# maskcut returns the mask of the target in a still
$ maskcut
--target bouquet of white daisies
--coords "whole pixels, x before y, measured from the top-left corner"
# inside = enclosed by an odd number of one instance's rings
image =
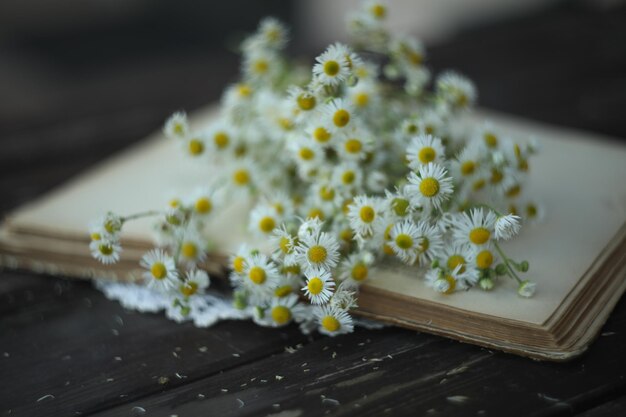
[[[371,0],[347,21],[354,45],[332,44],[316,59],[311,71],[293,64],[282,53],[288,41],[288,30],[276,19],[266,18],[242,45],[242,81],[227,88],[222,99],[220,117],[206,130],[194,131],[183,112],[171,115],[163,130],[170,139],[179,142],[192,160],[222,166],[223,176],[199,188],[195,194],[172,200],[166,209],[124,217],[110,212],[91,229],[93,255],[105,264],[118,261],[121,253],[119,235],[126,222],[143,215],[158,215],[161,248],[150,251],[141,260],[146,285],[169,295],[184,316],[194,307],[190,301],[209,286],[209,276],[201,269],[209,243],[204,231],[207,219],[218,210],[226,210],[233,199],[252,198],[256,204],[249,214],[249,232],[270,241],[273,249],[266,251],[244,245],[231,258],[231,280],[236,307],[254,309],[258,324],[280,327],[297,321],[305,332],[316,328],[328,336],[352,331],[353,326],[350,310],[357,306],[358,287],[368,279],[372,266],[388,258],[414,266],[415,280],[424,279],[433,291],[446,295],[474,288],[489,292],[503,275],[517,281],[519,296],[532,297],[536,284],[519,276],[528,270],[528,261],[517,262],[505,254],[498,242],[516,236],[522,223],[540,217],[538,206],[522,196],[530,158],[537,150],[532,144],[512,142],[488,124],[468,129],[465,117],[478,96],[471,81],[450,71],[433,78],[424,64],[425,53],[420,41],[410,36],[393,34],[385,28],[386,4]]]

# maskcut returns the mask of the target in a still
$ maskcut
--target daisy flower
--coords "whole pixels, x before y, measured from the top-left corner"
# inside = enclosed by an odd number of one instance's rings
[[[347,217],[349,218],[351,228],[357,233],[355,234],[365,237],[372,236],[374,227],[380,223],[381,219],[381,213],[384,208],[384,204],[380,199],[368,197],[364,195],[359,195],[354,198],[353,202],[349,205]]]
[[[320,333],[331,336],[335,336],[341,334],[353,332],[353,322],[352,318],[345,310],[325,305],[316,309],[314,314],[317,320],[319,327],[318,329]]]
[[[307,137],[311,138],[314,142],[321,146],[325,146],[330,144],[333,137],[333,132],[324,127],[323,123],[311,123],[304,130]]]
[[[98,229],[103,238],[107,238],[110,240],[118,240],[119,233],[121,232],[124,221],[122,217],[112,212],[108,212],[97,221],[94,225],[94,229]]]
[[[298,297],[294,294],[288,295],[290,296],[279,298],[273,298],[267,314],[268,314],[267,318],[271,327],[281,327],[287,325],[293,321],[300,321],[305,311],[304,306],[300,303]]]
[[[469,214],[463,213],[455,219],[453,235],[458,243],[466,242],[475,247],[482,247],[489,244],[491,240],[497,218],[496,214],[490,210],[483,210],[483,208],[474,208]]]
[[[440,209],[442,203],[448,199],[453,191],[452,179],[447,176],[447,172],[443,166],[432,162],[419,167],[419,176],[413,172],[408,175],[408,180],[410,184],[406,186],[407,191],[413,196],[412,200],[412,204],[419,206],[428,206]]]
[[[424,165],[431,163],[441,164],[445,158],[444,148],[440,139],[428,134],[421,134],[412,138],[411,142],[407,148],[407,159],[409,163],[409,167],[415,170]]]
[[[392,228],[389,234],[390,239],[387,244],[391,247],[394,253],[404,262],[410,265],[414,264],[421,249],[421,243],[422,239],[415,223],[410,220],[405,220],[400,223],[395,224]]]
[[[352,289],[355,287],[348,282],[349,281],[345,281],[339,285],[335,293],[330,300],[329,304],[331,308],[339,309],[345,311],[358,307],[356,297],[355,299],[356,292]]]
[[[271,295],[278,277],[278,272],[275,265],[267,256],[260,254],[254,254],[246,259],[243,274],[243,284],[256,298],[260,298]]]
[[[387,17],[388,9],[387,3],[377,0],[368,0],[364,5],[365,10],[368,12],[370,17],[377,20],[382,20]]]
[[[475,267],[481,270],[485,270],[491,268],[496,258],[495,254],[489,249],[481,249],[475,256]]]
[[[242,283],[246,266],[249,261],[248,260],[251,255],[251,250],[246,244],[242,244],[234,255],[231,255],[229,260],[230,268],[232,272],[230,276],[231,283],[235,285]]]
[[[267,236],[271,235],[275,228],[278,227],[282,220],[281,216],[279,215],[274,207],[264,204],[258,204],[252,211],[250,214],[249,230],[260,236]]]
[[[350,126],[354,118],[354,113],[351,105],[350,105],[342,99],[334,99],[323,107],[322,112],[324,127],[331,132],[336,132],[345,129]]]
[[[229,150],[233,149],[235,142],[236,144],[235,131],[228,123],[221,121],[211,125],[205,132],[204,137],[207,143],[207,147],[211,150],[211,154],[219,154]]]
[[[189,133],[189,125],[187,120],[187,116],[185,112],[176,112],[169,117],[165,123],[163,131],[166,136],[171,139],[182,139],[186,138]]]
[[[435,291],[444,295],[450,295],[457,289],[458,279],[458,271],[459,267],[452,271],[447,271],[437,268],[432,269],[427,272],[425,276],[427,286],[431,287]]]
[[[350,73],[349,63],[346,57],[348,55],[348,51],[338,47],[336,45],[332,45],[327,48],[327,50],[316,58],[317,63],[313,67],[313,75],[316,81],[322,85],[327,86],[336,86],[345,81],[346,81]]]
[[[329,271],[324,268],[317,267],[308,269],[305,273],[306,285],[301,289],[313,304],[324,304],[329,300],[333,293],[335,287],[335,283]]]
[[[153,249],[145,254],[140,261],[140,265],[147,270],[143,272],[143,276],[146,281],[149,288],[153,288],[165,292],[175,288],[179,282],[178,277],[178,272],[173,258],[169,256],[163,251],[159,249]]]
[[[318,101],[315,95],[308,91],[300,87],[296,86],[292,86],[288,88],[287,93],[288,99],[294,108],[301,112],[305,113],[309,113],[317,107]]]
[[[260,182],[258,177],[259,177],[261,173],[250,159],[245,159],[237,162],[230,167],[229,178],[228,176],[230,190],[241,193],[249,191],[253,184]]]
[[[465,289],[475,284],[478,280],[479,276],[477,268],[475,266],[475,258],[476,256],[469,244],[453,244],[445,247],[443,251],[442,258],[443,264],[449,271],[453,271],[457,270],[459,289]]]
[[[211,187],[199,187],[191,195],[191,197],[188,203],[192,210],[195,216],[203,217],[207,216],[213,212],[215,206],[219,204],[220,200],[217,190]]]
[[[181,285],[179,289],[182,295],[186,297],[189,297],[196,294],[203,293],[209,287],[210,283],[210,279],[208,274],[204,270],[196,269],[195,268],[186,272],[184,281]]]
[[[508,214],[506,215],[502,215],[498,217],[495,223],[495,238],[499,240],[500,239],[508,240],[514,236],[517,235],[521,227],[520,221],[521,219],[518,215]]]
[[[437,225],[430,225],[424,221],[419,221],[416,223],[417,233],[420,237],[418,257],[419,264],[423,265],[427,262],[437,258],[442,251],[444,246],[443,237],[440,230]]]
[[[302,240],[310,236],[316,236],[320,233],[323,226],[323,221],[317,217],[310,217],[303,221],[300,225],[298,231],[298,239]]]
[[[273,246],[276,247],[275,257],[285,257],[285,263],[291,263],[290,260],[293,260],[293,256],[295,253],[296,238],[288,232],[286,227],[284,224],[279,227],[275,228],[272,232],[270,240]]]
[[[288,29],[280,21],[272,17],[263,18],[260,23],[255,37],[260,44],[259,46],[274,49],[276,50],[283,49],[287,43],[288,39]]]
[[[396,192],[392,193],[388,190],[385,190],[385,200],[390,210],[388,211],[395,217],[404,218],[410,215],[413,211],[413,207],[410,203],[411,198],[406,191],[406,187],[402,187],[400,188],[396,188]]]
[[[361,253],[355,253],[346,258],[341,264],[341,273],[339,277],[343,282],[344,286],[352,288],[361,284],[368,278],[370,271],[370,267],[374,260],[374,258],[372,254],[368,252],[363,252]]]
[[[122,248],[117,241],[104,238],[99,238],[91,241],[89,246],[91,251],[92,256],[100,262],[106,265],[113,264],[119,261]]]
[[[200,135],[195,134],[187,137],[183,142],[183,150],[187,156],[194,158],[198,157],[204,154],[206,147],[204,138]]]
[[[365,80],[360,82],[355,86],[348,89],[347,94],[349,100],[352,106],[357,110],[364,111],[375,107],[379,99],[378,85],[372,81]]]
[[[362,169],[354,162],[349,161],[345,161],[333,168],[331,182],[339,188],[345,190],[360,190],[362,185],[363,175]]]
[[[401,65],[409,67],[417,67],[423,64],[425,57],[425,49],[422,43],[417,38],[410,36],[401,35],[393,38],[390,43],[390,51],[393,56],[397,58]]]
[[[339,258],[339,245],[335,237],[330,234],[325,232],[314,234],[307,234],[301,237],[299,243],[296,247],[296,251],[299,263],[303,266],[310,267],[317,267],[331,269],[337,265]]]
[[[456,178],[465,180],[476,177],[480,173],[481,163],[480,159],[481,155],[480,148],[474,145],[475,141],[471,144],[463,148],[463,149],[452,163],[452,172],[454,172]]]
[[[202,262],[206,259],[206,252],[205,250],[207,243],[200,235],[199,233],[192,229],[187,229],[182,235],[180,239],[179,250],[179,258],[182,263],[188,266],[194,266]]]
[[[464,108],[471,107],[475,102],[477,94],[474,84],[468,79],[458,74],[448,70],[439,76],[436,82],[436,90],[437,94],[449,103],[458,108]]]
[[[351,129],[348,131],[344,132],[341,143],[337,145],[340,155],[345,159],[355,161],[363,160],[368,157],[368,153],[372,151],[372,143],[373,141],[370,134],[366,131],[362,129]]]

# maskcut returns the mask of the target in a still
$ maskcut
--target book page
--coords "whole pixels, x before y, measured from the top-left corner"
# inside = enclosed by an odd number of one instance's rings
[[[626,221],[626,148],[595,135],[542,125],[491,113],[478,114],[477,120],[489,119],[500,129],[518,138],[537,137],[542,152],[532,160],[527,193],[544,205],[547,218],[542,224],[523,228],[520,238],[503,245],[512,257],[530,260],[531,268],[525,276],[539,284],[537,294],[532,299],[522,299],[516,295],[516,284],[506,277],[490,294],[477,289],[442,296],[425,287],[418,270],[379,271],[368,285],[404,294],[419,300],[427,300],[474,312],[536,324],[543,324],[562,302]],[[9,225],[15,229],[68,238],[87,238],[88,224],[109,209],[123,215],[164,207],[173,194],[182,195],[199,185],[199,179],[219,177],[225,173],[220,167],[190,161],[174,142],[157,134],[47,195],[18,210],[9,217]],[[228,253],[235,250],[241,242],[250,240],[246,232],[248,202],[242,201],[216,213],[209,225],[209,233],[219,252]],[[122,237],[138,241],[150,241],[152,234],[152,220],[129,222]],[[191,119],[194,130],[210,122],[214,110],[208,109]]]

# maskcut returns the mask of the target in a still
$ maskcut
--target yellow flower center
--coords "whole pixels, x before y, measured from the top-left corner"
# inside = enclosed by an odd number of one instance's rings
[[[331,316],[324,316],[321,322],[322,327],[329,332],[335,332],[339,330],[341,325],[340,324],[340,323],[335,317]]]
[[[185,296],[188,297],[196,293],[198,289],[198,284],[194,282],[188,282],[183,284],[180,288],[181,293]]]
[[[90,236],[91,240],[95,241],[99,241],[102,238],[100,233],[94,232],[95,233],[91,233]]]
[[[184,128],[183,124],[179,123],[176,123],[173,129],[175,134],[182,136],[184,133]]]
[[[211,212],[212,208],[212,201],[205,197],[200,197],[202,198],[197,199],[194,206],[196,212],[203,214],[207,214]]]
[[[188,258],[193,258],[197,257],[198,249],[195,243],[191,242],[184,242],[181,246],[181,253],[183,257]]]
[[[475,181],[472,186],[475,192],[476,191],[480,190],[485,187],[486,182],[485,179],[480,179],[476,181]]]
[[[113,253],[113,249],[112,245],[106,244],[100,244],[99,246],[98,244],[98,249],[101,254],[107,256],[112,254]]]
[[[229,135],[224,132],[217,132],[214,136],[214,142],[216,146],[220,149],[227,147],[230,141]]]
[[[485,133],[484,136],[484,141],[487,146],[491,148],[493,148],[497,147],[498,143],[498,138],[492,133]]]
[[[406,129],[409,134],[415,134],[417,132],[418,128],[415,124],[411,123],[412,124],[407,125]]]
[[[288,118],[284,118],[284,117],[278,119],[278,123],[282,129],[286,130],[287,131],[291,130],[294,128],[294,124],[292,120]]]
[[[324,285],[323,281],[318,277],[314,277],[310,279],[309,280],[307,284],[307,288],[310,294],[315,295],[317,295],[321,293],[323,289]]]
[[[494,168],[491,172],[491,176],[490,181],[492,184],[496,184],[501,182],[503,178],[503,173],[499,170]]]
[[[339,73],[340,69],[340,65],[337,61],[331,60],[329,60],[324,64],[323,69],[324,73],[329,76],[335,76]]]
[[[319,192],[320,198],[326,201],[328,201],[332,200],[335,196],[335,192],[333,188],[325,186],[322,186]]]
[[[430,198],[438,194],[439,190],[439,183],[437,179],[430,177],[428,177],[423,179],[420,183],[419,188],[420,192],[425,196]]]
[[[409,201],[405,199],[401,198],[395,198],[392,202],[392,206],[394,211],[396,215],[401,216],[406,216],[409,205]]]
[[[301,271],[301,269],[299,265],[297,264],[293,264],[295,265],[290,265],[285,267],[284,270],[285,273],[287,273],[295,275],[299,275]]]
[[[384,232],[384,239],[387,240],[391,240],[391,231],[394,225],[393,223],[387,226]]]
[[[358,264],[353,267],[353,268],[351,272],[351,275],[354,280],[359,282],[364,280],[367,278],[368,274],[368,269],[366,265],[362,264]]]
[[[521,186],[518,184],[516,184],[508,189],[505,194],[506,194],[506,196],[510,198],[515,197],[520,194],[521,190]]]
[[[310,218],[317,218],[321,220],[324,220],[324,215],[323,211],[319,208],[314,208],[310,210],[307,217]]]
[[[465,266],[464,266],[466,262],[464,258],[460,255],[457,254],[453,255],[448,258],[447,265],[450,270],[454,270],[457,266],[462,265],[460,269],[459,268],[459,273],[464,273],[465,271]]]
[[[380,4],[376,4],[371,7],[371,11],[372,15],[378,19],[381,19],[385,17],[387,12],[386,7]]]
[[[323,127],[318,127],[314,129],[313,134],[314,139],[318,142],[323,143],[327,142],[331,137],[331,134]]]
[[[349,229],[343,229],[340,233],[340,237],[343,241],[348,242],[348,243],[352,241],[353,233],[352,235],[352,230],[348,228]]]
[[[181,203],[181,201],[179,199],[175,198],[173,199],[171,199],[168,204],[169,204],[170,207],[175,208],[179,207]]]
[[[533,218],[537,216],[538,211],[537,207],[533,204],[532,203],[527,205],[526,210],[528,217]]]
[[[355,138],[351,138],[353,139],[348,139],[345,143],[345,148],[346,152],[354,154],[360,152],[362,148],[362,144],[361,141]]]
[[[313,159],[315,155],[313,151],[309,148],[304,147],[300,149],[299,154],[300,158],[307,161]]]
[[[275,296],[281,298],[285,297],[290,294],[293,290],[291,286],[287,285],[283,286],[281,286],[277,288],[274,292]]]
[[[383,247],[383,251],[386,255],[391,256],[395,255],[395,253],[392,247],[387,244],[384,244]]]
[[[291,252],[291,242],[289,238],[284,236],[280,238],[279,246],[280,248],[283,253],[287,254]]]
[[[461,164],[460,169],[462,175],[467,176],[473,174],[475,170],[476,164],[472,161],[466,161]]]
[[[423,61],[423,56],[420,54],[414,51],[408,51],[406,55],[410,63],[416,66],[420,65]]]
[[[244,257],[240,256],[238,256],[234,258],[233,263],[233,267],[234,271],[238,273],[242,273],[244,269],[245,263]]]
[[[239,84],[237,88],[237,91],[241,97],[247,97],[251,95],[252,91],[252,90],[248,85],[244,84]]]
[[[490,267],[492,265],[493,261],[493,255],[490,251],[486,250],[484,250],[479,253],[476,258],[476,264],[478,268],[482,269],[486,269]]]
[[[448,275],[446,275],[444,279],[448,282],[449,286],[447,290],[442,293],[448,295],[454,292],[456,285],[456,281],[452,276]]]
[[[342,175],[342,183],[348,185],[353,183],[354,182],[356,178],[356,174],[352,171],[345,171]]]
[[[292,316],[291,312],[286,306],[279,306],[272,307],[271,314],[273,321],[280,325],[286,324],[290,321]]]
[[[269,216],[265,216],[260,220],[258,225],[260,230],[265,233],[269,233],[273,231],[275,227],[275,219]]]
[[[426,146],[426,147],[421,148],[418,154],[418,159],[419,159],[421,163],[426,164],[435,160],[436,156],[436,152],[434,148]]]
[[[257,73],[258,74],[262,74],[266,73],[269,67],[268,61],[261,59],[254,61],[252,68],[253,72]]]
[[[318,245],[316,245],[309,248],[308,253],[308,259],[312,262],[316,263],[320,263],[324,262],[327,258],[327,251],[325,247]]]
[[[264,269],[258,266],[253,266],[249,271],[248,275],[250,280],[254,283],[258,285],[259,285],[263,284],[266,280],[266,273]]]
[[[395,241],[396,245],[400,248],[404,250],[406,250],[412,247],[413,245],[413,241],[412,237],[407,234],[405,234],[401,233],[396,236]]]
[[[420,251],[423,252],[427,251],[429,248],[429,239],[426,237],[422,236],[421,238],[420,245]]]
[[[351,118],[350,114],[347,110],[343,109],[339,109],[334,113],[333,118],[333,122],[335,126],[340,127],[344,127],[350,122],[350,118]]]
[[[167,274],[167,270],[164,264],[160,262],[155,262],[151,267],[151,273],[154,278],[158,280],[164,279],[165,278]]]
[[[469,234],[469,240],[473,243],[477,245],[481,245],[485,243],[489,240],[490,236],[490,231],[485,228],[481,227],[479,227],[471,230]]]
[[[306,94],[300,94],[297,98],[297,102],[298,106],[301,110],[308,111],[313,109],[316,105],[316,99],[314,96],[304,93]]]
[[[359,216],[362,221],[366,223],[371,223],[375,218],[376,214],[373,208],[369,206],[364,206],[360,209],[359,214]]]
[[[204,143],[197,139],[191,139],[188,144],[188,149],[190,154],[194,156],[201,155],[204,151]]]
[[[236,184],[240,186],[243,186],[248,184],[250,180],[249,174],[247,170],[243,169],[239,169],[241,170],[236,170],[234,174],[233,175],[233,179]]]
[[[368,105],[369,103],[369,95],[366,93],[362,92],[357,94],[354,97],[354,101],[356,105],[360,107],[364,107]]]

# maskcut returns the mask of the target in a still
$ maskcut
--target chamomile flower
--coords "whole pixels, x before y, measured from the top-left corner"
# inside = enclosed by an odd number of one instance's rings
[[[280,21],[272,17],[267,17],[262,19],[259,25],[255,38],[257,41],[259,47],[269,48],[277,50],[284,48],[288,40],[288,29]]]
[[[179,288],[180,293],[185,297],[189,297],[198,294],[202,294],[208,288],[210,284],[210,280],[209,276],[206,271],[199,269],[194,268],[186,272],[184,281]]]
[[[308,297],[312,304],[324,304],[329,300],[333,293],[335,287],[335,283],[330,273],[326,268],[315,267],[309,269],[305,272],[306,280],[306,284],[302,289],[303,293]]]
[[[452,163],[452,171],[456,179],[469,180],[474,178],[480,174],[481,164],[480,156],[481,156],[480,148],[473,143],[471,144],[463,148],[463,149]]]
[[[411,36],[397,36],[392,39],[390,45],[390,53],[397,59],[401,66],[414,67],[418,67],[422,65],[425,59],[425,52],[423,44],[416,38]]]
[[[97,229],[99,234],[104,238],[111,240],[118,240],[124,221],[122,217],[112,212],[108,212],[97,221],[93,226],[94,230]]]
[[[230,124],[222,122],[218,122],[213,124],[205,131],[204,138],[208,147],[212,154],[219,155],[232,150],[236,142],[235,131]]]
[[[370,253],[365,251],[361,253],[354,253],[343,260],[340,266],[341,273],[339,277],[345,286],[351,288],[359,285],[366,281],[370,273],[370,267],[374,260],[374,256]]]
[[[470,107],[474,104],[477,95],[475,86],[470,80],[456,73],[448,71],[440,75],[436,81],[436,93],[448,103],[457,108],[466,108]]]
[[[407,192],[405,187],[395,188],[397,189],[393,193],[388,190],[385,190],[385,201],[389,209],[388,212],[392,216],[399,219],[408,217],[412,214],[414,210],[414,206],[411,205],[411,196]]]
[[[417,259],[418,254],[421,250],[421,244],[422,238],[420,235],[418,228],[414,222],[410,220],[405,220],[396,224],[392,227],[389,235],[390,237],[388,244],[396,255],[404,262],[410,265],[414,264]]]
[[[255,182],[259,182],[260,171],[256,167],[253,161],[249,159],[243,159],[232,165],[228,177],[228,182],[230,189],[236,192],[248,192]]]
[[[249,261],[249,257],[251,256],[251,249],[245,244],[241,244],[236,253],[230,256],[229,261],[229,266],[231,271],[230,279],[232,284],[237,285],[241,284],[244,276],[246,266]]]
[[[506,215],[502,215],[498,217],[495,223],[495,238],[499,240],[499,239],[508,240],[514,236],[517,235],[521,227],[520,221],[521,219],[518,215],[508,214]]]
[[[106,265],[113,264],[119,261],[122,249],[120,244],[116,241],[105,238],[100,238],[95,240],[92,240],[89,246],[91,251],[92,256],[100,262]]]
[[[373,140],[369,132],[364,129],[347,129],[347,131],[343,132],[341,142],[338,146],[339,153],[344,160],[361,161],[366,159],[370,151],[372,151]]]
[[[291,151],[299,165],[300,166],[308,168],[319,169],[321,163],[323,159],[324,155],[323,149],[317,144],[303,137],[299,136],[288,143],[289,150]]]
[[[428,206],[440,209],[442,204],[449,198],[453,191],[452,179],[447,176],[447,172],[443,166],[432,162],[419,167],[419,176],[412,171],[408,177],[409,184],[406,186],[407,192],[412,195],[412,204],[419,206]]]
[[[441,231],[437,225],[432,225],[424,221],[419,221],[416,223],[417,233],[420,237],[418,259],[420,265],[424,265],[427,261],[431,261],[437,258],[442,251],[444,246],[443,238]]]
[[[202,135],[195,133],[186,137],[182,143],[182,148],[185,155],[192,158],[196,158],[202,156],[205,152],[206,148],[205,139]]]
[[[305,135],[313,141],[320,146],[327,146],[331,144],[334,136],[333,132],[325,127],[323,123],[319,121],[311,123],[304,129]]]
[[[247,258],[245,263],[242,282],[244,286],[251,292],[252,296],[258,300],[271,295],[274,289],[279,276],[276,266],[267,256],[260,254],[253,254]]]
[[[310,236],[316,236],[320,233],[322,228],[324,224],[322,220],[318,217],[309,217],[300,224],[298,231],[298,239],[302,240]]]
[[[318,323],[319,327],[318,329],[320,333],[331,336],[335,336],[341,334],[353,332],[353,322],[352,318],[345,310],[335,307],[324,305],[316,309],[314,313]]]
[[[267,318],[271,327],[280,327],[285,326],[294,321],[300,321],[302,318],[306,310],[303,305],[299,303],[298,297],[294,294],[292,294],[285,297],[277,298],[273,298],[267,312]]]
[[[316,63],[313,67],[313,76],[317,82],[324,86],[337,86],[346,80],[350,74],[349,62],[346,58],[346,53],[332,44],[327,50],[316,58]]]
[[[181,234],[179,248],[179,261],[186,265],[192,267],[202,262],[206,259],[206,249],[207,243],[198,232],[190,228]]]
[[[458,243],[468,242],[473,247],[477,248],[489,245],[494,234],[494,229],[497,218],[496,214],[490,210],[483,210],[483,208],[474,208],[469,214],[464,213],[457,218],[454,227],[454,237]]]
[[[480,270],[485,270],[489,269],[493,266],[496,261],[496,256],[492,250],[487,248],[478,248],[475,258],[475,267]]]
[[[370,0],[365,3],[364,8],[368,13],[371,18],[377,20],[383,20],[387,17],[388,11],[388,7],[387,3],[379,0]]]
[[[332,174],[332,183],[340,189],[347,190],[360,190],[362,185],[363,175],[362,169],[354,162],[344,162],[334,168]]]
[[[318,100],[316,96],[312,93],[300,87],[296,86],[291,86],[288,90],[288,99],[294,109],[303,114],[308,114],[312,112],[316,108],[318,104]]]
[[[337,132],[346,129],[354,124],[354,112],[351,105],[350,105],[342,99],[333,99],[327,104],[325,104],[322,110],[322,115],[323,125],[329,132]]]
[[[290,260],[294,258],[295,253],[296,237],[289,233],[285,225],[284,224],[279,227],[275,228],[272,232],[270,240],[272,244],[276,249],[275,253],[275,257],[278,258],[282,257],[285,258],[285,263],[287,264],[291,263]]]
[[[358,307],[356,297],[356,292],[353,285],[348,281],[343,281],[337,288],[335,294],[331,298],[329,304],[331,308],[339,309],[345,311]]]
[[[372,81],[365,80],[360,82],[355,86],[348,89],[347,94],[349,100],[352,106],[358,111],[364,112],[377,106],[379,99],[378,85]]]
[[[381,214],[384,208],[384,204],[383,201],[377,198],[371,198],[364,195],[360,195],[355,197],[352,203],[348,208],[348,212],[347,216],[350,222],[351,228],[359,235],[363,237],[370,237],[373,235],[374,227],[378,225],[382,219]]]
[[[194,216],[201,217],[205,217],[213,213],[217,205],[218,207],[221,200],[218,190],[211,187],[199,187],[192,193],[188,203],[192,211]]]
[[[478,280],[479,276],[478,271],[475,266],[475,253],[469,244],[452,244],[445,247],[441,256],[442,265],[450,271],[457,271],[458,285],[459,289],[465,289],[474,285]]]
[[[166,292],[176,288],[179,282],[177,269],[173,258],[168,255],[163,251],[159,249],[153,249],[145,254],[140,261],[140,265],[146,270],[143,275],[148,287],[161,291]]]
[[[276,227],[282,222],[282,218],[277,212],[275,208],[269,205],[263,204],[258,204],[252,211],[250,214],[249,230],[260,236],[270,236]]]
[[[163,129],[164,133],[168,138],[173,139],[183,139],[187,137],[189,133],[189,125],[187,120],[187,116],[185,112],[176,112],[169,117],[166,122]]]
[[[409,167],[415,170],[424,165],[431,163],[436,163],[441,164],[445,156],[443,146],[440,139],[431,135],[420,134],[420,135],[413,137],[407,149],[407,159],[409,163]]]
[[[458,289],[458,271],[459,267],[452,271],[448,271],[438,268],[431,269],[425,274],[426,285],[430,287],[437,292],[444,295],[449,295]]]
[[[300,241],[296,247],[296,251],[300,265],[313,268],[316,267],[330,269],[337,265],[339,258],[339,245],[335,237],[326,232],[321,232],[316,234],[304,234],[300,237]]]

